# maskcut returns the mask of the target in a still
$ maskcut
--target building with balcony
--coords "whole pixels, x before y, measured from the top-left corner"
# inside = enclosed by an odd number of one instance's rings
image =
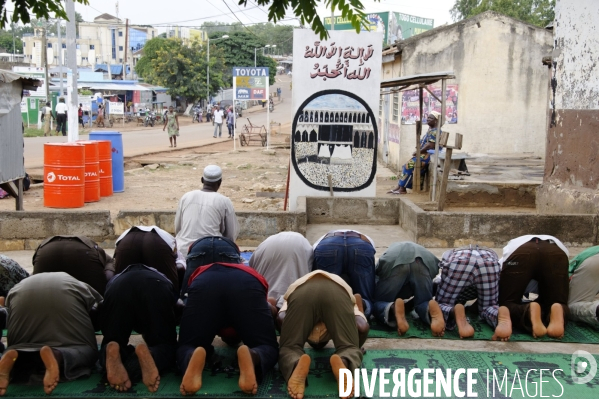
[[[108,14],[102,14],[95,18],[93,22],[82,22],[78,24],[77,51],[76,50],[77,65],[81,67],[93,67],[98,64],[127,64],[132,69],[136,62],[135,53],[139,53],[147,41],[157,36],[157,30],[148,26],[126,25],[125,21]],[[42,43],[43,29],[35,28],[33,35],[23,36],[23,52],[25,59],[31,66],[42,67]],[[56,36],[47,36],[47,43],[48,67],[57,66],[60,52],[62,51],[63,65],[66,65],[66,60],[68,56],[66,48],[66,37],[63,37],[61,44]]]

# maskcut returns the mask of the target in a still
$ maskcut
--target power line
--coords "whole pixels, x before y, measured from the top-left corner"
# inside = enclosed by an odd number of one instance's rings
[[[246,30],[257,38],[259,37],[253,32],[244,24],[243,23],[232,10],[226,2],[227,1],[223,0],[223,2],[225,5],[231,12],[235,17],[242,25]]]

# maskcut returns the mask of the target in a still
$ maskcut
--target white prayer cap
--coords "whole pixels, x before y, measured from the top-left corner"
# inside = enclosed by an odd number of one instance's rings
[[[222,179],[222,170],[219,166],[215,165],[209,165],[204,168],[203,174],[203,178],[205,182],[216,182]]]

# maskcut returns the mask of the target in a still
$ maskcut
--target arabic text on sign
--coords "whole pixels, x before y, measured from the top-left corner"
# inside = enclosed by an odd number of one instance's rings
[[[323,80],[332,79],[341,76],[346,79],[351,80],[357,79],[360,80],[369,79],[371,68],[363,66],[372,56],[374,52],[372,44],[366,47],[338,46],[333,42],[329,45],[323,44],[319,41],[315,41],[314,47],[306,46],[304,58],[323,58],[330,59],[337,56],[335,65],[316,63],[314,65],[313,72],[309,75],[313,79],[321,76]],[[357,61],[358,65],[354,66]]]

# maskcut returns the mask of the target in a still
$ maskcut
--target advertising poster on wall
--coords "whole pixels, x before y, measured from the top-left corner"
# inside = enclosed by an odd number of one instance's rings
[[[16,73],[27,78],[39,79],[38,80],[42,81],[42,85],[35,90],[30,90],[28,95],[35,97],[46,97],[45,88],[45,68],[39,67],[25,67],[15,66],[11,69]]]
[[[419,110],[418,90],[402,91],[401,123],[405,125],[410,124],[414,124],[420,119]],[[454,124],[458,122],[458,84],[448,84],[446,88],[446,102],[445,119],[446,123]],[[424,116],[423,120],[425,120],[429,113],[434,110],[441,113],[441,103],[438,101],[425,90],[423,93],[423,106]],[[439,98],[441,98],[441,87],[431,85],[427,88]]]
[[[362,27],[362,31],[366,31],[383,33],[383,45],[393,44],[396,40],[403,40],[431,29],[434,27],[434,20],[430,18],[426,18],[402,13],[389,11],[389,12],[368,13],[366,18],[368,22],[366,27]],[[341,16],[334,16],[335,19],[334,30],[350,30],[355,31],[349,20],[345,19]],[[324,17],[324,25],[327,30],[331,30],[331,17]]]
[[[395,12],[389,12],[389,20],[387,40],[386,44],[391,44],[398,40],[403,40],[424,32],[434,28],[434,19],[426,18]]]
[[[289,190],[290,209],[295,210],[298,196],[329,196],[332,189],[335,196],[374,196],[376,192],[376,160],[378,140],[378,128],[373,110],[378,109],[382,50],[382,33],[376,32],[331,31],[329,39],[321,40],[310,30],[296,29],[294,33],[294,62],[292,115],[291,164]]]

